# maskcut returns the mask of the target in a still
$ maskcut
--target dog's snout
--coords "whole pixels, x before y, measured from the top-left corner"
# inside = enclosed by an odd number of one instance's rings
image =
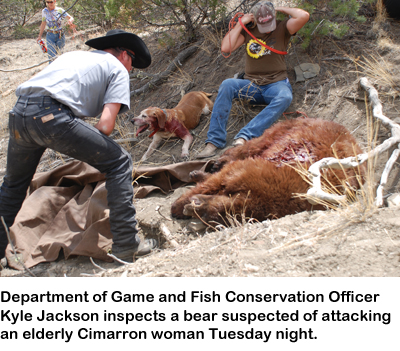
[[[139,116],[135,117],[134,117],[130,120],[134,125],[141,121],[142,119],[140,114]]]

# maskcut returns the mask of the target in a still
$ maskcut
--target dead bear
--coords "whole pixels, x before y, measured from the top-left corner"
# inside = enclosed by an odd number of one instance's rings
[[[229,225],[231,219],[255,219],[259,221],[281,217],[303,211],[315,209],[321,210],[326,208],[322,205],[312,206],[307,200],[292,196],[306,193],[310,186],[296,168],[308,169],[311,164],[325,157],[344,158],[362,153],[355,139],[346,128],[334,122],[310,118],[298,118],[278,123],[265,131],[263,135],[247,142],[243,145],[228,149],[215,163],[213,169],[214,173],[192,172],[190,177],[198,184],[174,202],[171,208],[171,215],[177,219],[196,217],[212,225],[218,224]],[[325,182],[340,193],[349,188],[358,189],[366,171],[366,165],[361,165],[358,169],[336,170],[327,170],[324,174]]]

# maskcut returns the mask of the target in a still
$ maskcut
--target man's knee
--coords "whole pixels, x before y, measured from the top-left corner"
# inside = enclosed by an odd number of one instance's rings
[[[221,84],[219,88],[218,94],[226,92],[233,90],[234,83],[235,79],[233,78],[229,78],[225,80],[221,83]]]
[[[119,157],[113,160],[112,167],[110,167],[108,171],[109,175],[114,174],[130,174],[132,173],[133,163],[130,155],[127,151],[122,148],[121,149],[121,153]]]
[[[291,103],[293,99],[293,97],[292,92],[288,89],[284,89],[279,93],[277,97],[282,104],[283,105],[287,108]]]
[[[133,162],[131,156],[125,149],[121,148],[122,149],[121,162],[122,165],[125,170],[132,170],[133,166]]]

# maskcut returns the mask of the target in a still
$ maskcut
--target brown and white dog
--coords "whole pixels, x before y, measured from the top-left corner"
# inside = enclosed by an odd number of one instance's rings
[[[139,126],[136,136],[148,129],[153,132],[148,137],[153,136],[153,140],[145,154],[143,155],[142,160],[146,160],[155,150],[159,145],[163,139],[167,139],[173,137],[178,137],[184,140],[181,156],[183,158],[188,158],[189,154],[189,148],[193,140],[189,130],[195,128],[199,123],[201,115],[210,113],[214,104],[208,97],[212,95],[199,91],[186,93],[175,108],[166,110],[156,107],[150,107],[142,111],[138,117],[134,117],[131,121],[134,125]]]

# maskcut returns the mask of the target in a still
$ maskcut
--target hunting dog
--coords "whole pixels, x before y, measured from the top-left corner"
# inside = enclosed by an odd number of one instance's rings
[[[310,186],[300,172],[309,168],[311,164],[325,157],[333,157],[344,158],[362,153],[355,139],[346,128],[334,122],[309,118],[300,118],[278,123],[266,130],[262,136],[248,141],[244,145],[229,149],[217,160],[213,167],[215,174],[195,171],[190,174],[191,178],[197,185],[179,198],[171,207],[171,215],[176,218],[196,217],[212,225],[218,223],[228,226],[232,218],[241,221],[243,216],[261,221],[313,209],[318,210],[326,209],[321,205],[313,206],[305,199],[294,196],[294,194],[305,194]],[[343,193],[350,188],[359,188],[367,167],[361,164],[358,169],[324,170],[323,175],[325,184],[338,193]]]
[[[175,108],[166,110],[156,107],[150,107],[142,111],[138,117],[134,117],[131,121],[134,125],[139,126],[136,136],[148,129],[153,132],[148,137],[154,136],[148,149],[141,159],[146,160],[156,149],[160,144],[163,139],[168,139],[172,137],[178,137],[184,140],[181,157],[187,159],[189,155],[189,148],[193,140],[189,130],[195,128],[199,123],[201,115],[210,113],[214,103],[208,98],[212,95],[199,91],[186,93]]]

